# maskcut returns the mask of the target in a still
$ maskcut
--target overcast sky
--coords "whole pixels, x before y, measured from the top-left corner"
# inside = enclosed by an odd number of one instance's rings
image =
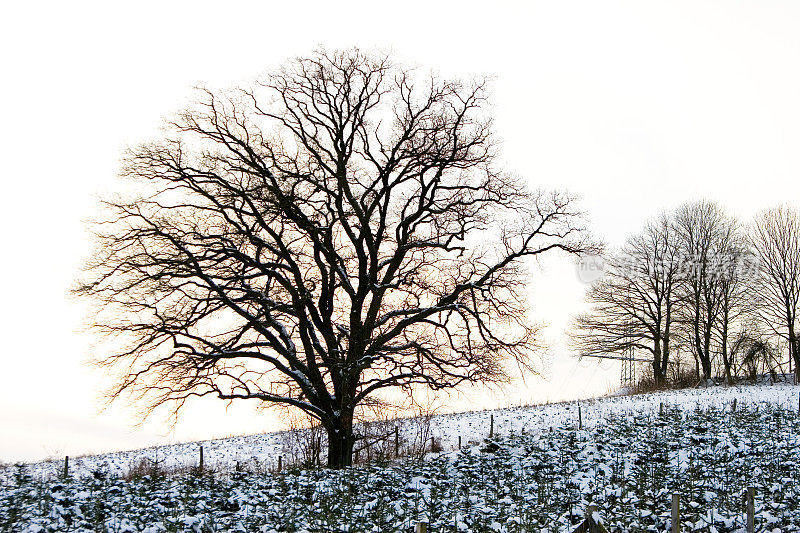
[[[198,82],[222,88],[245,82],[321,45],[329,49],[354,46],[391,51],[399,62],[457,76],[483,74],[494,76],[493,104],[505,167],[525,177],[533,186],[565,188],[581,196],[595,233],[609,243],[619,243],[648,217],[688,200],[711,197],[745,220],[757,210],[782,202],[798,203],[800,153],[800,3],[793,1],[585,1],[445,3],[425,2],[304,3],[168,2],[87,3],[6,2],[0,10],[0,92],[2,104],[0,143],[2,257],[0,275],[5,284],[0,312],[0,461],[139,447],[149,444],[279,429],[276,415],[207,401],[192,407],[174,428],[159,418],[136,427],[132,410],[121,405],[100,414],[99,392],[107,381],[84,364],[94,339],[80,329],[85,317],[81,303],[68,299],[67,291],[90,250],[85,222],[95,212],[97,196],[114,190],[116,166],[122,149],[158,134],[160,119],[184,106]],[[530,379],[500,392],[473,391],[441,402],[446,409],[562,399],[608,392],[618,381],[618,366],[575,361],[563,348],[563,333],[571,316],[581,308],[583,290],[570,263],[555,261],[535,273],[531,288],[534,317],[548,322],[549,361],[542,367],[545,379]]]

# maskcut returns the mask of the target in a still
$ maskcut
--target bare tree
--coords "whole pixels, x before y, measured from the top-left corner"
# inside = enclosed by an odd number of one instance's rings
[[[666,378],[670,352],[670,341],[678,298],[677,292],[678,278],[681,265],[673,225],[667,215],[663,215],[647,223],[643,231],[631,237],[620,251],[607,257],[607,274],[593,285],[588,294],[591,310],[577,318],[575,332],[572,336],[578,355],[585,356],[619,354],[630,348],[651,352],[653,375],[657,384],[662,384]]]
[[[169,123],[162,139],[133,150],[126,156],[121,172],[141,191],[127,199],[108,201],[108,214],[97,227],[99,245],[87,277],[75,290],[103,304],[96,317],[97,328],[124,340],[124,347],[100,358],[100,363],[124,374],[114,393],[130,392],[153,407],[172,402],[177,411],[191,397],[211,395],[226,400],[251,399],[298,408],[320,421],[327,433],[329,467],[350,465],[354,443],[353,416],[359,405],[388,388],[440,390],[464,383],[505,380],[504,361],[513,360],[527,369],[537,330],[526,321],[524,260],[556,249],[577,253],[585,245],[571,196],[560,193],[529,192],[522,183],[497,169],[490,118],[485,115],[486,83],[443,80],[402,70],[386,59],[351,50],[300,58],[252,87],[222,94],[202,89],[198,103]]]
[[[732,365],[736,363],[736,374],[747,376],[750,380],[755,381],[759,372],[775,374],[775,368],[781,368],[778,360],[778,351],[769,340],[769,335],[764,335],[758,325],[748,321],[733,338],[730,349]]]
[[[737,352],[731,344],[732,329],[736,324],[745,327],[741,322],[749,318],[752,311],[751,289],[754,272],[754,263],[752,253],[738,223],[732,219],[720,234],[718,247],[720,251],[714,262],[717,298],[719,302],[719,314],[715,329],[727,384],[734,384],[733,376],[736,372],[735,357]]]
[[[758,306],[757,310],[763,323],[788,343],[790,361],[794,361],[796,378],[800,379],[800,339],[798,339],[798,305],[800,301],[800,213],[791,207],[779,207],[762,212],[756,216],[749,233],[751,243],[758,260],[760,275],[753,287]]]
[[[683,263],[682,274],[682,314],[681,321],[684,333],[706,380],[711,377],[715,352],[714,339],[723,315],[721,291],[722,267],[728,260],[729,247],[737,224],[716,204],[705,200],[680,206],[675,213],[675,223],[680,243],[680,251]]]

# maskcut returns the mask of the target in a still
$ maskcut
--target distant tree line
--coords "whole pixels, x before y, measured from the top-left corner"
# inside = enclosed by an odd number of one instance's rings
[[[619,354],[628,350],[647,354],[652,362],[652,374],[657,384],[666,383],[671,372],[678,373],[680,360],[692,362],[698,380],[722,374],[728,383],[733,383],[738,375],[754,375],[762,368],[777,369],[793,366],[796,377],[800,366],[800,342],[798,338],[798,303],[800,299],[800,212],[789,206],[762,211],[748,224],[743,223],[709,200],[686,204],[649,220],[639,232],[630,236],[622,246],[604,255],[604,275],[592,284],[588,294],[590,310],[576,318],[572,341],[580,356]]]

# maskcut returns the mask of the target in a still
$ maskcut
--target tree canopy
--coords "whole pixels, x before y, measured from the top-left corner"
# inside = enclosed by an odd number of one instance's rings
[[[353,415],[358,406],[388,388],[450,389],[463,383],[505,380],[504,362],[512,360],[527,367],[537,333],[526,317],[524,259],[558,249],[577,254],[587,244],[573,198],[562,192],[535,192],[498,167],[485,81],[446,80],[400,68],[387,57],[349,50],[296,59],[253,85],[229,91],[199,90],[199,101],[167,123],[163,137],[128,151],[120,171],[139,192],[106,202],[107,212],[95,227],[100,243],[77,292],[101,303],[95,326],[123,340],[125,347],[100,356],[99,362],[124,372],[115,392],[132,392],[153,406],[172,403],[179,408],[190,397],[211,395],[225,400],[252,399],[301,408],[327,429],[330,467],[349,465],[354,442]]]

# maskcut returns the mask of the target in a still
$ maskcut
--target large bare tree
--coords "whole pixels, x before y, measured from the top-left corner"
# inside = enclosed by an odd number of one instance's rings
[[[675,230],[668,216],[664,214],[647,223],[643,231],[630,237],[621,249],[606,258],[606,275],[593,285],[587,295],[592,309],[576,318],[576,328],[572,337],[579,356],[599,356],[620,355],[627,349],[637,349],[651,353],[653,375],[657,383],[662,384],[666,377],[670,354],[670,340],[678,302],[678,286],[681,263],[679,256]]]
[[[764,211],[756,216],[750,228],[750,242],[758,260],[760,274],[753,286],[758,314],[766,326],[785,340],[788,345],[790,360],[794,361],[796,378],[800,381],[800,340],[797,333],[800,328],[798,309],[800,302],[800,213],[795,209],[788,207],[779,207]]]
[[[225,400],[248,399],[297,407],[320,421],[328,435],[330,468],[350,465],[354,442],[353,419],[356,408],[388,388],[444,390],[466,382],[505,380],[504,362],[511,360],[527,367],[536,332],[526,319],[524,260],[556,249],[578,253],[584,245],[572,198],[563,193],[530,192],[523,183],[497,169],[485,83],[445,80],[400,69],[387,59],[352,50],[300,58],[248,88],[222,93],[201,89],[199,101],[168,124],[162,139],[129,151],[121,169],[137,193],[107,202],[108,214],[98,225],[99,247],[77,292],[102,303],[95,325],[124,341],[124,347],[100,357],[100,362],[124,374],[115,392],[131,392],[155,406],[173,402],[177,409],[191,397],[211,395]]]

